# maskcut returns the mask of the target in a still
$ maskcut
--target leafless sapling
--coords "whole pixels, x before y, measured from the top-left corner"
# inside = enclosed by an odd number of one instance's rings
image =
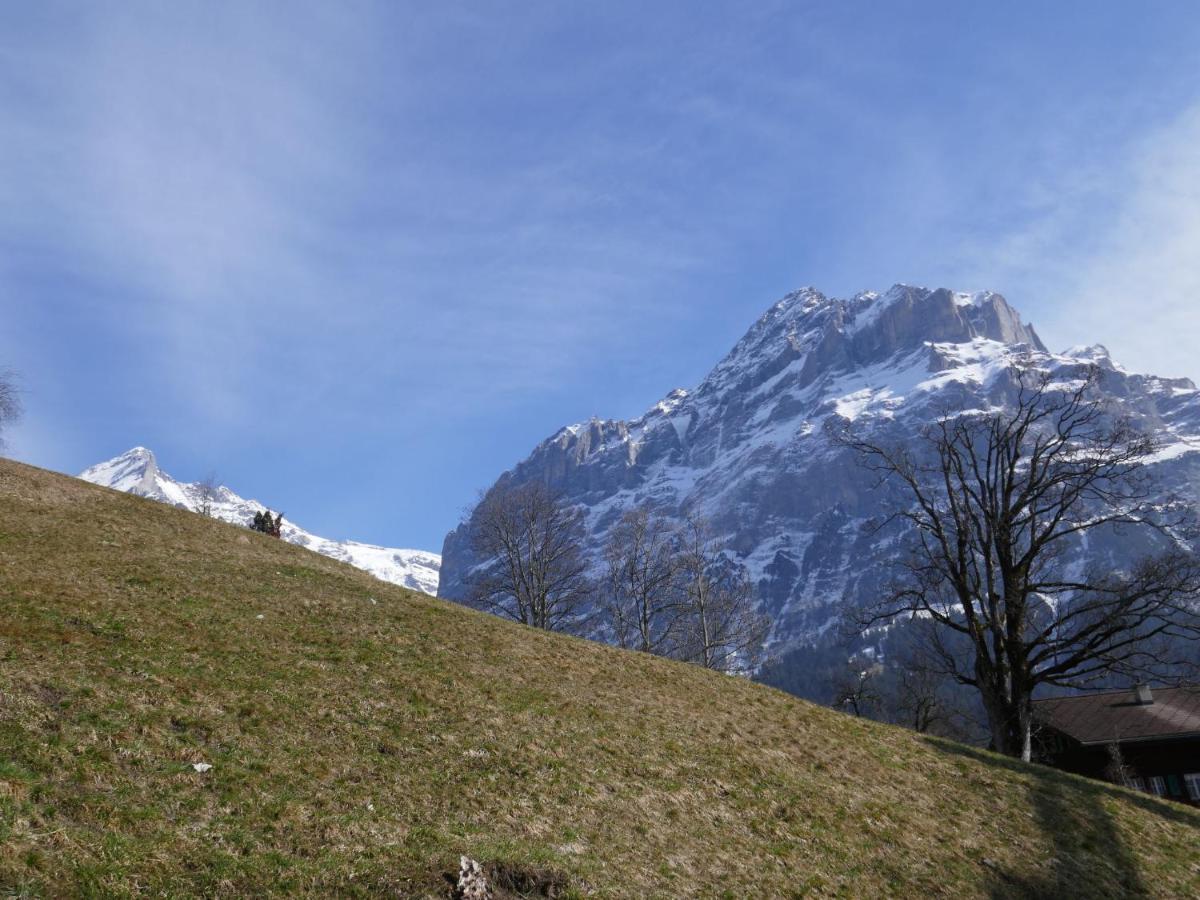
[[[678,621],[679,635],[677,655],[681,658],[708,668],[731,673],[752,672],[762,660],[764,644],[770,629],[770,620],[758,611],[754,599],[753,587],[744,568],[727,557],[722,543],[714,534],[707,520],[695,514],[685,517],[680,536],[677,559],[679,569],[681,610]]]
[[[882,668],[874,661],[860,657],[855,657],[847,662],[846,666],[835,674],[833,681],[832,705],[836,708],[848,711],[857,717],[867,716],[874,712],[881,702],[881,697],[875,684]]]
[[[214,513],[214,505],[219,500],[221,487],[218,477],[215,473],[209,472],[197,485],[197,492],[198,512],[207,517],[212,517]]]
[[[10,369],[0,369],[0,449],[5,448],[5,432],[20,419],[23,411],[23,406],[21,402],[16,373]]]
[[[642,507],[627,512],[611,530],[604,551],[605,573],[602,596],[599,605],[615,640],[621,647],[662,655],[672,655],[678,636],[681,607],[679,588],[680,567],[677,556],[677,532],[667,521]]]

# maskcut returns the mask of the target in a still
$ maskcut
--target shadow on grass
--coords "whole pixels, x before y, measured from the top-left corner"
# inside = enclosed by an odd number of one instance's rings
[[[936,738],[927,738],[929,744],[939,751],[1015,771],[1028,779],[1029,804],[1049,850],[1050,871],[1035,874],[1008,872],[992,865],[996,878],[990,895],[996,898],[1022,897],[1051,898],[1086,896],[1126,897],[1145,896],[1150,893],[1134,852],[1128,847],[1103,802],[1110,797],[1140,806],[1157,816],[1196,827],[1197,818],[1188,811],[1171,809],[1166,803],[1141,798],[1104,783],[1073,776],[1042,766],[1028,764]]]

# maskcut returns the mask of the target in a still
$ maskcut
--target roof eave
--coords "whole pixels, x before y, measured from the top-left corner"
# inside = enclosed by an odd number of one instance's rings
[[[1113,743],[1124,744],[1152,741],[1200,740],[1200,731],[1193,731],[1176,734],[1158,734],[1124,738],[1085,741],[1072,736],[1081,746],[1088,747],[1106,746]],[[1062,729],[1054,729],[1060,731]]]

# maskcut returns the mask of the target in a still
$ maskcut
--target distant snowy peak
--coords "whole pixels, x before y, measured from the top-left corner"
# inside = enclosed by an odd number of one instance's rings
[[[150,449],[138,446],[108,461],[93,466],[83,472],[80,477],[90,482],[107,486],[120,491],[146,496],[153,494],[157,489],[157,478],[158,472],[156,458]]]
[[[92,483],[155,500],[199,513],[207,502],[214,517],[230,523],[249,526],[255,514],[268,508],[256,500],[242,498],[223,485],[207,492],[201,483],[178,482],[160,468],[153,452],[143,447],[136,447],[119,456],[88,468],[79,477]],[[441,559],[439,554],[420,550],[389,548],[352,541],[336,541],[312,534],[286,520],[282,528],[282,537],[287,541],[358,567],[383,580],[432,595],[437,593]]]

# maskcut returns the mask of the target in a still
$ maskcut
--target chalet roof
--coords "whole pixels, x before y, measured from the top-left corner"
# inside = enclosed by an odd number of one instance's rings
[[[1200,684],[1174,688],[1153,688],[1151,703],[1139,703],[1133,689],[1037,700],[1033,703],[1035,720],[1086,744],[1182,737],[1192,735],[1200,737]]]

